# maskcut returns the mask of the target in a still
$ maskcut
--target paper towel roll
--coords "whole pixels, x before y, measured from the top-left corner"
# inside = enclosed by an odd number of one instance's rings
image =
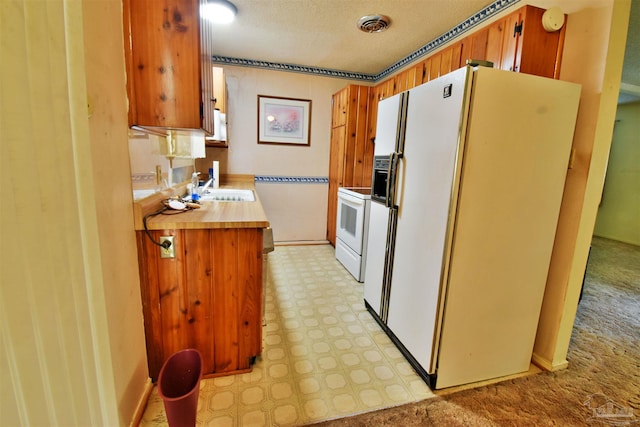
[[[213,171],[213,188],[219,188],[219,162],[214,160],[212,165]]]

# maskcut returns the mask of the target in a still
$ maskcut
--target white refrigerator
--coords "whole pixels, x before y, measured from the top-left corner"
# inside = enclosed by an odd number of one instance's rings
[[[570,155],[580,93],[580,85],[535,76],[480,67],[469,66],[379,102],[374,158],[375,157],[364,290],[365,305],[419,374],[437,389],[515,374],[529,369]]]

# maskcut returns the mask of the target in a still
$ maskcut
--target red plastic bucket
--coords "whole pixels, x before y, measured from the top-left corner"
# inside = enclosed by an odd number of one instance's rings
[[[158,392],[163,401],[169,427],[193,427],[196,423],[196,419],[200,380],[202,376],[202,357],[199,351],[195,349],[187,349],[176,352],[163,363],[158,379]]]

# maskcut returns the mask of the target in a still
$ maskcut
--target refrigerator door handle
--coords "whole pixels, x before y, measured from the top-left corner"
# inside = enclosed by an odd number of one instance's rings
[[[392,166],[393,164],[393,157],[395,153],[390,153],[389,156],[389,160],[387,168],[387,175],[385,193],[385,205],[387,208],[391,207],[391,180],[393,168]]]
[[[389,208],[394,208],[396,205],[396,183],[397,171],[398,159],[400,158],[400,154],[396,152],[390,154],[389,168],[387,181],[386,192],[385,206]]]

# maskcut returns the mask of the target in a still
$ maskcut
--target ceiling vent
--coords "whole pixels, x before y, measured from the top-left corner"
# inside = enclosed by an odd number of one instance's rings
[[[360,30],[367,33],[374,33],[381,32],[385,30],[389,27],[390,23],[390,17],[383,15],[369,15],[359,18],[357,25]]]

